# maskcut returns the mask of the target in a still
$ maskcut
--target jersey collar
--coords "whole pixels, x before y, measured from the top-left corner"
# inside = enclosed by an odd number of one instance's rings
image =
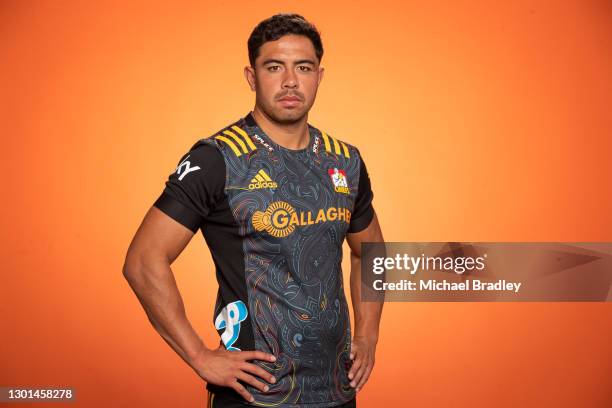
[[[318,138],[316,131],[310,124],[307,124],[309,130],[310,140],[308,146],[302,149],[297,150],[289,149],[279,145],[270,138],[259,126],[252,115],[252,111],[249,111],[244,118],[246,125],[251,128],[251,132],[259,136],[263,139],[271,146],[275,149],[281,150],[287,152],[296,154],[300,153],[309,152],[313,150],[313,146]]]

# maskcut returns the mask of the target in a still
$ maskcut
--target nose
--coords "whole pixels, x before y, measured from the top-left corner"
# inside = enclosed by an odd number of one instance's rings
[[[290,69],[289,69],[285,71],[285,74],[283,78],[283,87],[286,88],[297,88],[298,86],[298,82],[296,74],[294,70]]]

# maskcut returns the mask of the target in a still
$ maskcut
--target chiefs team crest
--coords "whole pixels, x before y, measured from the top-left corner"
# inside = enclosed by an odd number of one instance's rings
[[[349,190],[348,185],[346,174],[344,170],[336,168],[327,170],[333,183],[335,191],[340,193],[349,194]]]

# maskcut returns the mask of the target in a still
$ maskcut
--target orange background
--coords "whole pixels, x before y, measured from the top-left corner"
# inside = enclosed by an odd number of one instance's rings
[[[190,2],[182,4],[110,1],[80,2],[3,0],[0,6],[0,81],[3,185],[0,386],[70,386],[76,388],[78,407],[204,406],[204,383],[169,347],[153,328],[121,273],[126,249],[144,214],[157,197],[181,156],[193,143],[249,112],[255,99],[241,73],[247,61],[246,39],[257,22],[279,11],[297,11],[319,26],[324,41],[326,74],[308,121],[360,148],[369,167],[378,215],[388,241],[612,241],[612,134],[612,7],[608,1],[418,2],[366,2],[312,1],[288,8],[287,2]],[[374,373],[358,398],[358,406],[525,406],[612,407],[612,307],[610,303],[458,303],[386,303]],[[209,253],[199,232],[173,266],[191,321],[210,347],[219,343],[211,320],[216,286]],[[344,275],[348,294],[348,255],[345,251]]]

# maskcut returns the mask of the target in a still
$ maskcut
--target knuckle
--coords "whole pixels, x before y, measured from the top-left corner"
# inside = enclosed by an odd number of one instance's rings
[[[260,378],[265,378],[267,377],[261,369],[255,369],[251,372],[253,372],[253,374]]]
[[[265,384],[258,380],[254,378],[252,379],[251,385],[259,389],[260,390],[264,391],[267,386]]]
[[[244,368],[244,370],[250,372],[250,373],[259,374],[259,372],[261,369],[261,368],[254,364],[249,363],[245,363]]]
[[[266,391],[266,390],[268,386],[261,382],[257,380],[254,380],[252,384],[255,387],[261,391]]]

